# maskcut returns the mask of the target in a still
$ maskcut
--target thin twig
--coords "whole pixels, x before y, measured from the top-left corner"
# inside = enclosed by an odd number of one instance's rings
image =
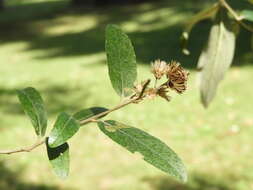
[[[226,1],[227,0],[219,0],[220,4],[226,8],[231,14],[239,24],[247,30],[251,32],[253,32],[253,27],[252,27],[249,25],[243,22],[242,21],[243,18],[237,14],[234,10]]]
[[[30,146],[16,149],[12,150],[6,150],[0,151],[0,154],[10,154],[22,152],[30,152],[41,145],[45,143],[45,139],[41,140]]]
[[[140,95],[134,98],[130,99],[129,98],[126,102],[122,102],[124,103],[118,105],[111,109],[104,112],[102,112],[87,119],[83,120],[80,121],[80,125],[84,125],[99,118],[104,116],[112,112],[122,108],[122,107],[126,107],[125,106],[130,104],[136,102],[136,101],[141,99],[146,89],[150,82],[150,79],[148,79],[143,86],[141,93],[139,94]]]
[[[222,5],[226,8],[237,21],[241,20],[240,16],[236,13],[230,5],[224,0],[219,0],[221,4]]]

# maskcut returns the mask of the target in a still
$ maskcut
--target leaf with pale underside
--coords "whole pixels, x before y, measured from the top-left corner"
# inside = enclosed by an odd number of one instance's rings
[[[54,148],[49,147],[48,142],[48,137],[46,140],[47,154],[50,162],[52,166],[53,170],[57,176],[63,179],[64,179],[68,176],[69,172],[69,164],[70,160],[69,155],[69,145],[66,143]]]
[[[106,38],[105,47],[107,58],[108,67],[110,79],[113,87],[117,94],[123,97],[129,96],[132,92],[132,89],[136,80],[137,74],[136,58],[134,49],[130,40],[126,34],[116,25],[108,25],[106,29]]]
[[[47,125],[47,116],[43,101],[38,91],[35,89],[31,87],[29,87],[22,90],[19,90],[17,91],[19,100],[25,112],[29,117],[37,135],[40,136],[44,136],[46,131]]]
[[[107,121],[102,121],[98,123],[100,130],[114,141],[133,153],[137,152],[141,154],[144,160],[155,167],[180,180],[184,182],[187,180],[187,176],[185,167],[181,160],[174,151],[170,149],[167,145],[160,140],[137,128],[132,127],[112,120]]]
[[[210,32],[209,39],[207,45],[203,50],[200,56],[198,63],[198,68],[200,71],[200,76],[199,74],[200,82],[201,100],[204,106],[207,107],[214,97],[216,93],[217,88],[220,82],[224,77],[225,73],[228,69],[232,63],[234,54],[236,37],[236,31],[237,25],[233,23],[228,17],[227,12],[222,8],[217,14],[214,25],[212,27]]]
[[[79,130],[80,126],[78,121],[72,116],[64,112],[60,113],[49,136],[49,140],[48,140],[50,148],[51,147],[56,147],[61,145],[67,141],[69,139]]]

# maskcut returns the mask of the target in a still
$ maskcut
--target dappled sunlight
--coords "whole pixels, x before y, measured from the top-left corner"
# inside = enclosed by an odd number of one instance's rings
[[[58,17],[47,27],[42,35],[54,36],[55,35],[61,35],[65,33],[76,34],[74,33],[84,32],[90,30],[94,28],[98,25],[98,19],[95,15],[91,16],[87,15],[88,16],[81,16],[79,17],[75,16],[71,16],[69,15],[67,16]]]
[[[94,57],[104,52],[104,34],[105,26],[110,23],[115,23],[121,26],[130,36],[135,46],[138,62],[146,64],[155,59],[159,58],[167,60],[176,59],[181,62],[187,67],[191,68],[195,68],[201,49],[205,44],[203,43],[207,38],[210,22],[206,21],[199,24],[190,37],[189,48],[191,52],[191,56],[186,56],[182,54],[180,44],[180,37],[186,18],[202,8],[204,6],[208,6],[208,2],[199,2],[195,5],[191,1],[187,3],[170,1],[164,1],[155,4],[147,3],[133,6],[113,7],[106,7],[102,9],[86,8],[67,8],[69,1],[44,1],[36,2],[33,1],[14,6],[10,6],[10,10],[0,13],[0,22],[2,22],[5,29],[0,31],[1,36],[0,39],[1,44],[14,44],[18,42],[23,42],[26,44],[22,50],[24,54],[29,54],[29,57],[36,62],[47,62],[54,59],[60,59],[63,57],[68,57],[74,60],[77,57],[84,59],[90,56]],[[249,64],[252,60],[252,56],[246,55],[251,53],[250,44],[246,42],[250,34],[247,32],[243,32],[239,45],[244,48],[238,48],[235,61],[235,65]],[[7,22],[12,20],[17,20],[20,22]],[[14,15],[11,11],[16,11]],[[16,31],[23,31],[17,33]],[[20,7],[16,12],[19,5]]]
[[[173,25],[182,24],[182,23],[187,15],[188,14],[178,13],[175,9],[171,8],[167,7],[169,8],[163,8],[156,10],[152,11],[148,11],[142,14],[138,15],[131,20],[126,21],[122,22],[122,29],[127,32],[131,33],[136,32],[148,32],[166,28]]]

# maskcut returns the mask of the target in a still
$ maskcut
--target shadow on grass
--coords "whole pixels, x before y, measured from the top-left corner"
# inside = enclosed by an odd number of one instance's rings
[[[190,178],[187,183],[184,184],[177,181],[170,179],[172,178],[162,176],[148,177],[144,178],[143,181],[148,184],[151,188],[153,190],[229,190],[234,189],[233,185],[226,180],[222,179],[220,179],[216,178],[218,177],[199,174],[191,174]]]
[[[23,181],[21,176],[22,176],[23,171],[21,170],[17,170],[13,171],[8,168],[3,162],[0,162],[0,189],[3,190],[62,190],[64,189],[55,186],[43,184],[35,184],[24,181]]]
[[[49,114],[49,115],[56,114],[60,112],[65,111],[72,113],[84,108],[85,104],[85,100],[86,101],[89,99],[90,95],[89,91],[85,90],[85,92],[81,89],[79,87],[71,88],[70,87],[66,88],[65,86],[51,86],[49,87],[40,91],[40,92],[45,103],[46,108]],[[24,114],[24,112],[20,105],[18,101],[17,94],[15,89],[0,88],[0,102],[1,106],[0,108],[2,112],[13,114]]]
[[[184,56],[181,52],[179,39],[183,28],[183,22],[188,18],[191,13],[199,11],[205,5],[207,1],[194,0],[184,1],[174,1],[165,1],[161,3],[149,3],[144,6],[128,6],[112,7],[100,9],[90,8],[71,8],[67,1],[61,1],[51,2],[49,1],[23,4],[18,7],[10,8],[0,15],[0,22],[1,26],[0,35],[0,42],[4,44],[12,42],[26,41],[28,45],[25,51],[42,50],[46,52],[42,55],[35,57],[37,59],[53,58],[70,56],[89,55],[97,53],[104,52],[104,31],[106,25],[112,23],[121,24],[129,21],[133,22],[138,26],[149,26],[149,30],[135,30],[128,33],[133,42],[136,50],[137,58],[140,63],[148,63],[157,58],[168,60],[176,59],[184,63],[184,67],[195,68],[201,50],[208,37],[209,30],[211,25],[210,21],[201,22],[193,31],[190,37],[189,47],[191,51],[191,56]],[[67,32],[59,34],[49,34],[42,32],[52,25],[57,26],[59,21],[53,21],[53,18],[58,18],[68,16],[72,17],[74,25],[75,18],[79,19],[83,16],[90,16],[96,19],[96,23],[93,27],[76,32]],[[249,41],[251,37],[251,33],[242,31],[238,40],[236,56],[236,64],[241,65],[251,63],[253,59],[252,52]],[[147,21],[143,21],[137,20],[144,14],[154,17]],[[158,17],[154,12],[158,14],[165,11],[171,12],[171,14],[165,17]],[[172,19],[182,16],[186,19],[181,19],[177,22],[167,20]],[[158,23],[165,26],[163,27],[155,28],[151,26]],[[37,21],[44,21],[48,24],[38,24]],[[246,2],[238,4],[245,4]]]

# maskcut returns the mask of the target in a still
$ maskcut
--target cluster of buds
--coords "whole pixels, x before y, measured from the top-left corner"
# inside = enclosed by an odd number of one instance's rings
[[[155,62],[151,63],[152,69],[151,67],[151,72],[152,72],[156,80],[156,81],[162,79],[163,76],[166,76],[166,82],[157,87],[155,82],[155,87],[153,88],[148,88],[146,89],[143,97],[152,98],[159,96],[167,100],[168,101],[170,101],[170,96],[168,96],[168,93],[170,89],[176,91],[177,93],[182,94],[186,89],[189,72],[184,69],[179,63],[175,61],[171,61],[168,65],[165,61],[157,60]],[[141,91],[143,84],[138,84],[140,85],[136,86],[136,90],[137,94]]]

